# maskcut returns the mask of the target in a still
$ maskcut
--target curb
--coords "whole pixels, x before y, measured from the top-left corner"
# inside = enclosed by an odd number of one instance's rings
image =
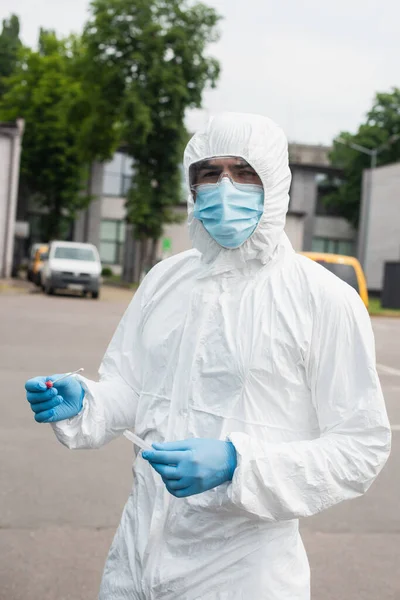
[[[370,318],[379,318],[396,319],[400,319],[400,311],[399,314],[390,314],[370,313]]]

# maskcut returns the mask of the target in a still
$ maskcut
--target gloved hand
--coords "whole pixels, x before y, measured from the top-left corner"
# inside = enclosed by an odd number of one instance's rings
[[[232,479],[234,471],[237,465],[237,459],[235,447],[229,442],[213,439],[196,438],[183,441],[153,444],[154,450],[147,450],[142,453],[143,458],[149,461],[151,465],[161,476],[169,492],[176,497],[180,498],[202,493]]]
[[[25,385],[27,400],[30,402],[32,410],[35,414],[35,420],[40,423],[46,423],[64,420],[76,416],[81,410],[83,405],[84,389],[75,377],[69,377],[58,383],[57,386],[47,389],[45,382],[49,380],[53,381],[62,375],[53,375],[50,377],[38,377],[28,380]]]

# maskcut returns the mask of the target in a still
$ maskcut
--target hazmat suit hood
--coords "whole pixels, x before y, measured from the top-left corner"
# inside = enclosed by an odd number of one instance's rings
[[[191,165],[202,160],[224,156],[239,156],[248,162],[255,170],[261,179],[264,189],[264,211],[256,229],[246,242],[237,249],[227,249],[220,246],[208,233],[201,222],[194,217],[194,201],[191,192],[188,198],[188,218],[189,232],[193,245],[202,255],[203,260],[215,271],[244,268],[250,261],[256,260],[263,265],[270,260],[280,242],[289,243],[284,232],[285,221],[288,208],[291,177],[288,158],[288,145],[284,132],[270,119],[262,116],[237,113],[224,113],[218,116],[211,118],[205,130],[194,135],[187,145],[184,155],[184,165],[187,182],[189,186],[189,172]]]

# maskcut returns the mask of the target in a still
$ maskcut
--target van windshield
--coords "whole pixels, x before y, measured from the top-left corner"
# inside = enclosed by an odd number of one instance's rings
[[[341,279],[347,283],[352,287],[359,293],[360,293],[359,285],[355,268],[352,265],[339,263],[329,262],[322,260],[316,261]]]
[[[66,246],[59,246],[55,248],[54,258],[61,259],[66,259],[86,261],[96,261],[96,258],[95,254],[91,248],[68,247]]]

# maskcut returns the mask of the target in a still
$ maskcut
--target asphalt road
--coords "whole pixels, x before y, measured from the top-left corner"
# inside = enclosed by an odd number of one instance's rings
[[[103,352],[129,300],[130,292],[108,290],[100,301],[63,297],[50,297],[11,290],[0,295],[0,415],[0,600],[96,600],[104,561],[130,487],[131,448],[129,442],[121,438],[101,450],[70,452],[57,443],[49,426],[36,424],[25,400],[23,388],[25,380],[32,376],[76,369],[84,365],[87,376],[95,378]],[[374,319],[378,361],[388,409],[393,427],[393,452],[387,467],[365,497],[339,506],[302,523],[303,536],[310,559],[312,571],[313,600],[400,600],[400,527],[399,504],[400,460],[400,320]]]

